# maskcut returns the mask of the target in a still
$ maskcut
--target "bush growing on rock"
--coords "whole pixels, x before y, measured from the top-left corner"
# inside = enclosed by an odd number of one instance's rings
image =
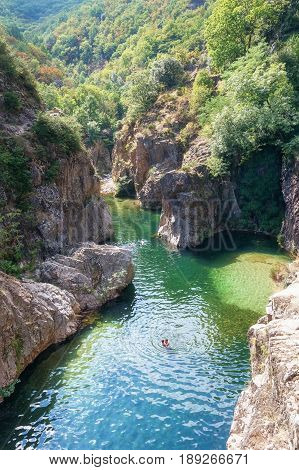
[[[0,184],[4,189],[8,196],[13,196],[16,204],[20,207],[24,202],[24,200],[31,189],[31,175],[28,160],[26,157],[22,148],[16,146],[16,142],[12,139],[7,142],[0,143]]]
[[[6,211],[0,215],[0,270],[12,275],[18,276],[20,273],[20,269],[18,265],[22,258],[24,246],[22,234],[20,228],[20,223],[21,211],[17,210],[15,210],[8,212]]]
[[[79,125],[72,119],[68,117],[60,116],[55,115],[55,116],[45,113],[40,113],[33,127],[33,129],[41,144],[45,145],[52,144],[56,145],[59,150],[68,155],[76,152],[82,149],[80,129]]]
[[[137,72],[132,76],[125,90],[123,99],[124,103],[127,108],[127,116],[129,120],[133,120],[138,118],[152,106],[158,97],[159,91],[158,83],[153,77],[150,71],[146,70]]]
[[[18,96],[15,92],[11,91],[6,91],[3,96],[4,100],[4,104],[5,108],[9,111],[16,112],[20,110],[21,108],[21,104],[20,100]]]
[[[151,68],[151,72],[155,81],[167,89],[171,88],[180,84],[182,81],[184,75],[184,71],[182,65],[177,59],[169,57],[164,58],[154,62]]]
[[[200,70],[197,74],[194,82],[192,91],[191,100],[191,109],[195,114],[199,113],[201,109],[206,103],[213,95],[214,89],[214,81],[213,79],[207,70]]]

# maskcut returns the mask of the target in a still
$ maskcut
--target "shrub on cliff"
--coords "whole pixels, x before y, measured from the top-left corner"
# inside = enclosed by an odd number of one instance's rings
[[[72,118],[48,114],[46,113],[40,113],[33,127],[33,130],[42,145],[54,144],[58,151],[64,154],[69,155],[82,149],[81,134],[79,125]]]
[[[124,93],[123,100],[125,107],[127,107],[127,116],[129,120],[134,120],[141,116],[145,112],[151,107],[156,100],[158,96],[159,92],[159,88],[157,83],[150,72],[151,71],[146,70],[134,73],[130,80],[127,84],[126,89]]]
[[[3,96],[4,100],[4,105],[7,110],[12,112],[16,112],[20,110],[22,106],[21,103],[21,102],[18,96],[15,92],[11,91],[6,91]]]
[[[214,81],[210,74],[207,70],[200,70],[197,74],[194,82],[192,91],[191,100],[191,110],[196,114],[198,114],[209,99],[213,96],[214,90]]]
[[[167,89],[177,86],[182,82],[184,74],[183,68],[181,64],[177,59],[170,57],[165,58],[161,59],[154,62],[151,68],[151,71],[154,81],[161,85]]]
[[[0,184],[4,189],[8,196],[12,198],[18,206],[22,206],[28,193],[31,191],[31,175],[28,160],[25,155],[23,149],[17,146],[13,139],[7,140],[9,141],[0,142]]]
[[[22,260],[24,246],[22,233],[20,227],[20,219],[23,213],[19,210],[6,211],[1,211],[0,218],[0,270],[1,270],[9,274],[18,276],[20,272],[19,262]]]

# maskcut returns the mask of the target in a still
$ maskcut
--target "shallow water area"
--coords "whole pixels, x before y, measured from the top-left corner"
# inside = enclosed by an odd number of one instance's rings
[[[235,402],[249,376],[247,330],[264,312],[268,297],[276,288],[270,273],[278,263],[286,263],[288,259],[269,238],[237,234],[233,236],[234,246],[224,250],[205,251],[197,250],[179,252],[171,250],[155,237],[160,214],[142,210],[135,200],[117,200],[109,198],[116,230],[116,243],[130,247],[133,253],[136,270],[135,282],[125,290],[120,298],[106,305],[86,328],[69,341],[44,352],[23,375],[14,395],[0,406],[0,448],[5,449],[198,449],[224,449],[231,424]],[[169,338],[171,349],[162,348],[161,338]]]

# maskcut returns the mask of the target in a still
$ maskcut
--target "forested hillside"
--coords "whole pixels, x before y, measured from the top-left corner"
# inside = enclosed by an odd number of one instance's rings
[[[230,175],[237,180],[244,227],[278,235],[283,217],[283,207],[280,184],[281,161],[292,161],[298,153],[298,67],[299,61],[298,0],[217,0],[213,1],[167,0],[102,0],[83,2],[72,0],[64,3],[32,0],[27,2],[1,1],[1,14],[4,19],[1,31],[3,47],[24,67],[30,70],[44,110],[50,111],[57,107],[75,130],[70,136],[75,138],[74,146],[94,146],[100,139],[112,150],[118,130],[142,121],[148,132],[157,124],[145,119],[148,113],[167,107],[182,108],[180,116],[164,118],[162,127],[180,146],[182,152],[186,152],[194,139],[199,136],[207,140],[211,151],[206,163],[212,177],[220,179]],[[3,95],[12,120],[18,119],[23,93],[8,88]],[[39,118],[39,129],[50,143],[61,131],[47,113]],[[260,187],[255,177],[261,161],[267,169],[267,195],[264,191],[265,177]],[[189,161],[184,170],[191,171],[195,164]],[[53,177],[57,170],[51,162]],[[79,132],[83,142],[78,144]],[[257,220],[256,213],[263,213]]]

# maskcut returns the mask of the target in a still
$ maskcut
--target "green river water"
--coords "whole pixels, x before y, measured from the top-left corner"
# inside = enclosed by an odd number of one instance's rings
[[[279,263],[286,263],[288,259],[269,238],[236,233],[232,240],[226,235],[226,249],[219,249],[219,239],[215,239],[212,251],[172,251],[155,237],[160,214],[142,210],[134,200],[110,200],[116,233],[115,243],[127,246],[132,250],[136,271],[134,282],[123,293],[121,297],[105,306],[80,333],[62,345],[51,348],[40,356],[23,374],[14,395],[0,407],[0,449],[224,449],[229,432],[235,403],[250,374],[247,340],[247,330],[264,312],[269,295],[277,288],[271,278],[271,270]],[[163,337],[169,338],[172,349],[166,350],[160,345]]]

